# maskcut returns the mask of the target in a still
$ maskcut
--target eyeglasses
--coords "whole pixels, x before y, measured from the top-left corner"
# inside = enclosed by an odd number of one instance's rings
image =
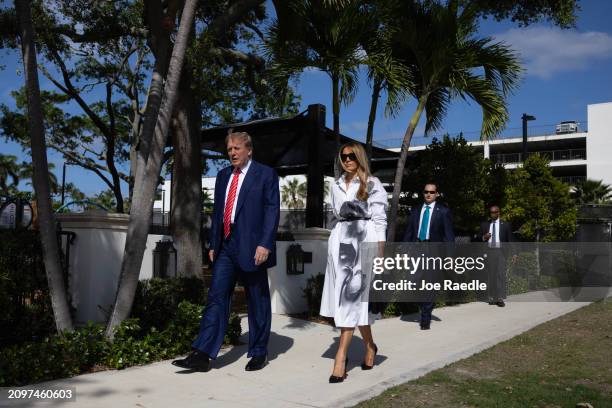
[[[357,161],[357,157],[356,157],[355,153],[350,153],[348,154],[340,154],[341,160],[343,162],[347,160],[347,159],[353,161]]]
[[[437,191],[428,190],[424,190],[423,193],[424,194],[432,194],[432,195],[437,193]]]

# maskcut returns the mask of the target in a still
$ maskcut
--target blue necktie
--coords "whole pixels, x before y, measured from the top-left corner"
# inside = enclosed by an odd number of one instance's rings
[[[419,233],[418,239],[422,241],[426,240],[427,236],[428,225],[430,216],[430,207],[426,205],[425,210],[423,216]]]

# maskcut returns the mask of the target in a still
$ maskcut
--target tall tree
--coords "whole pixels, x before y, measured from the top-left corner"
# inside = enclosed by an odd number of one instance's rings
[[[471,99],[482,107],[483,117],[481,138],[486,139],[494,136],[503,128],[508,116],[505,98],[516,87],[521,70],[518,60],[513,51],[503,44],[493,42],[491,38],[475,38],[477,27],[477,16],[475,10],[468,7],[460,10],[457,1],[451,0],[445,5],[434,2],[401,3],[396,11],[398,30],[394,38],[393,51],[396,58],[408,67],[415,85],[407,91],[417,100],[417,106],[411,117],[404,135],[395,175],[388,230],[388,239],[394,241],[399,200],[409,146],[416,127],[424,111],[426,115],[425,133],[439,129],[449,104],[456,98]]]
[[[335,1],[315,0],[273,0],[277,16],[269,31],[268,47],[281,77],[295,75],[308,68],[318,69],[326,73],[331,79],[332,93],[333,128],[337,146],[340,146],[340,107],[342,103],[349,104],[355,96],[358,84],[358,67],[368,61],[362,47],[367,35],[375,24],[371,14],[366,12],[360,0]],[[338,174],[337,162],[335,168]]]
[[[307,186],[306,182],[301,182],[295,178],[287,181],[287,183],[281,187],[281,202],[291,209],[299,209],[304,208],[305,201],[307,193]]]
[[[494,164],[489,160],[484,158],[481,152],[474,150],[462,136],[452,139],[447,135],[440,140],[436,138],[423,150],[417,152],[408,179],[405,184],[404,195],[400,201],[404,205],[414,206],[422,202],[422,188],[429,181],[434,180],[438,183],[441,197],[437,200],[451,207],[453,215],[453,224],[458,235],[470,235],[475,234],[488,206],[494,204],[501,205],[506,201],[502,193],[506,186],[506,172],[502,166]]]
[[[110,338],[114,337],[114,330],[130,313],[137,284],[149,227],[151,221],[154,198],[160,175],[164,148],[166,144],[171,117],[178,97],[177,93],[189,38],[195,15],[197,0],[186,0],[182,12],[181,21],[175,41],[169,65],[167,78],[163,90],[163,96],[158,115],[155,119],[154,135],[147,159],[142,180],[136,181],[124,254],[122,262],[116,298],[106,330],[106,336]],[[151,138],[143,133],[143,138]]]
[[[518,230],[518,235],[524,240],[542,242],[565,241],[572,239],[576,230],[577,209],[571,199],[569,186],[556,179],[553,175],[547,159],[535,154],[529,157],[520,168],[516,169],[510,174],[506,190],[507,202],[503,209],[505,216]]]
[[[34,32],[32,21],[30,0],[16,0],[15,4],[18,18],[26,84],[26,90],[28,97],[28,116],[29,128],[32,135],[31,140],[32,159],[34,166],[34,173],[33,177],[38,213],[38,220],[43,251],[43,255],[55,321],[58,332],[62,333],[73,328],[59,255],[58,243],[50,196],[50,189],[48,177],[48,167],[40,92],[38,77],[36,50],[34,42]]]
[[[21,165],[17,161],[17,157],[13,155],[6,155],[0,154],[0,194],[9,195],[16,190],[16,188],[19,183],[20,179]],[[9,178],[11,181],[9,184]]]
[[[590,204],[607,204],[612,202],[612,188],[609,184],[604,184],[602,180],[585,179],[575,185],[571,195],[577,205]]]
[[[524,26],[544,20],[549,20],[554,24],[563,28],[574,27],[577,18],[576,13],[580,8],[578,4],[579,0],[473,0],[462,0],[462,3],[476,8],[481,16],[486,17],[491,16],[497,20],[509,19],[512,21]]]

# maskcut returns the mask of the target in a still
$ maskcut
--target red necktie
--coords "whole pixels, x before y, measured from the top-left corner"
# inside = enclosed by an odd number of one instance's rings
[[[231,183],[228,195],[225,206],[224,219],[224,238],[228,238],[230,231],[231,216],[237,191],[238,186],[239,176],[241,172],[239,168],[236,168],[233,173],[233,177]]]

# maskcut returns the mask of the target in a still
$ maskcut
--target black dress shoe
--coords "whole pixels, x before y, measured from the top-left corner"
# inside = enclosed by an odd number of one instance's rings
[[[347,377],[347,370],[348,362],[348,358],[346,358],[345,361],[345,370],[343,376],[337,376],[331,375],[329,378],[329,383],[340,383],[344,381]]]
[[[502,300],[500,300],[495,303],[498,307],[505,307],[505,302]]]
[[[252,357],[250,361],[247,364],[245,368],[246,371],[255,371],[260,370],[265,367],[268,363],[267,356],[263,355],[265,356],[258,356]]]
[[[365,359],[364,361],[361,365],[361,369],[364,370],[371,370],[374,366],[374,364],[370,365],[372,366],[366,364]],[[378,350],[378,348],[376,344],[374,344],[374,351],[375,349],[374,358],[375,358],[377,354]]]
[[[426,322],[428,323],[421,323],[420,325],[420,329],[423,330],[430,330],[430,322]]]
[[[209,371],[211,367],[211,363],[210,358],[207,354],[198,350],[194,350],[185,358],[172,361],[172,365],[179,367],[196,371],[205,372]]]

